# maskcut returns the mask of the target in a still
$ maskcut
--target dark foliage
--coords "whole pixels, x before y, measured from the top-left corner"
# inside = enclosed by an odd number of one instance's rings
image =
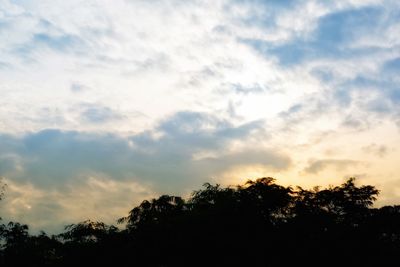
[[[202,266],[257,266],[308,265],[375,265],[396,264],[400,250],[400,206],[388,206],[377,209],[372,207],[379,191],[372,186],[356,186],[353,178],[341,185],[325,189],[315,188],[311,190],[280,186],[271,178],[262,178],[236,187],[222,187],[218,185],[205,184],[203,189],[193,192],[192,196],[186,200],[180,197],[164,195],[156,199],[146,200],[131,210],[127,216],[118,220],[123,229],[90,220],[67,226],[64,232],[56,236],[49,237],[44,233],[34,236],[29,235],[28,226],[11,222],[0,227],[1,244],[0,255],[0,266]]]

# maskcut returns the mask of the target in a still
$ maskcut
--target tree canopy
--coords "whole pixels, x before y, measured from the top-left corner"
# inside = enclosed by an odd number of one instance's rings
[[[400,206],[372,207],[380,192],[373,186],[367,185],[357,186],[356,181],[353,177],[340,185],[326,188],[315,187],[311,189],[278,185],[273,178],[265,177],[233,187],[224,187],[207,183],[201,189],[194,191],[188,199],[177,196],[164,195],[150,200],[145,200],[130,211],[127,215],[117,220],[119,227],[89,220],[66,226],[63,233],[50,236],[43,232],[38,235],[30,235],[28,226],[16,222],[0,225],[0,266],[19,266],[23,264],[31,266],[70,266],[86,264],[92,266],[272,266],[291,264],[323,265],[330,264],[378,265],[396,263],[400,250]]]

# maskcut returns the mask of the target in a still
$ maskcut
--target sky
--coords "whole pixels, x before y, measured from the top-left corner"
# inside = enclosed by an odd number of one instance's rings
[[[258,177],[272,176],[282,185],[300,185],[304,187],[338,185],[350,177],[357,177],[358,184],[372,184],[382,191],[376,205],[400,204],[400,2],[396,0],[342,0],[334,1],[312,0],[153,0],[84,0],[0,0],[0,176],[7,185],[4,197],[0,202],[0,215],[4,221],[11,220],[29,224],[32,230],[61,231],[64,225],[90,219],[113,223],[142,201],[163,194],[188,196],[207,182],[233,186]]]

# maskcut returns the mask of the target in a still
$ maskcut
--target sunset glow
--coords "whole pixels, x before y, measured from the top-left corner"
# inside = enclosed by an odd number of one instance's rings
[[[90,218],[111,223],[143,199],[164,193],[186,195],[206,182],[228,185],[242,183],[250,178],[275,177],[280,184],[308,186],[341,183],[349,177],[357,177],[359,182],[374,185],[380,189],[379,205],[400,202],[400,2],[395,0],[285,1],[206,0],[202,1],[110,1],[0,0],[0,175],[8,185],[0,205],[2,219],[29,222],[33,230],[56,231],[69,223]]]

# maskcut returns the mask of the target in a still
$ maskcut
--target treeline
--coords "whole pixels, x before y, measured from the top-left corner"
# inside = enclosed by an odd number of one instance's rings
[[[287,187],[276,184],[273,178],[262,178],[236,187],[222,187],[218,185],[205,184],[203,188],[194,192],[188,200],[175,196],[163,195],[156,199],[146,200],[131,210],[127,216],[119,219],[120,228],[100,222],[87,221],[67,226],[62,234],[49,236],[43,232],[38,235],[30,235],[27,225],[11,222],[0,226],[0,266],[193,266],[279,266],[293,264],[300,265],[373,265],[398,264],[400,252],[400,206],[388,206],[377,209],[372,207],[379,191],[373,186],[356,186],[353,178],[341,185],[323,189],[316,187],[310,191],[299,187]]]

